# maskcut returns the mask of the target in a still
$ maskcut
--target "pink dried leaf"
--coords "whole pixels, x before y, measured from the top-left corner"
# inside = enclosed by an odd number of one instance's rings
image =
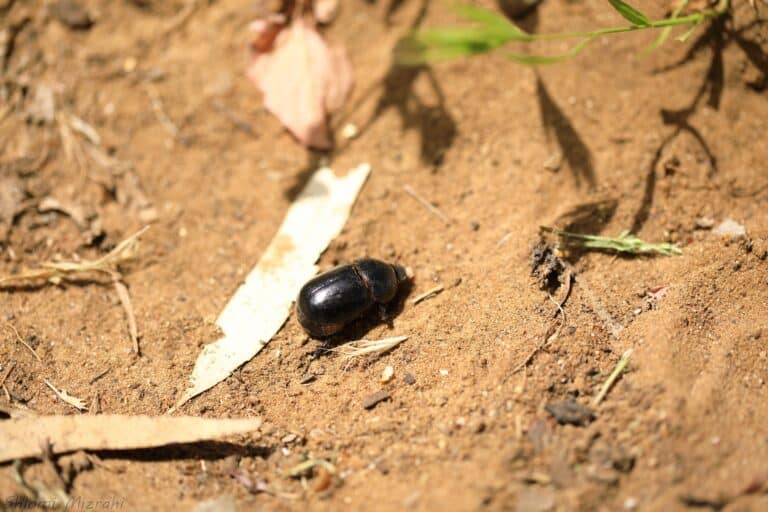
[[[255,52],[247,71],[247,75],[263,93],[265,105],[302,144],[319,149],[328,149],[331,144],[327,123],[327,113],[341,106],[352,85],[351,67],[343,49],[330,48],[312,24],[299,18],[277,35],[271,52]]]

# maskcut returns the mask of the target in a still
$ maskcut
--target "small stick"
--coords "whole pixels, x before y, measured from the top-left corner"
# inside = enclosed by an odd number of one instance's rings
[[[133,347],[133,349],[137,356],[141,355],[138,339],[138,331],[134,312],[128,290],[124,283],[118,279],[115,279],[113,283],[120,302],[126,314],[128,325],[129,334]]]
[[[326,351],[338,353],[346,357],[351,358],[373,353],[383,353],[395,347],[404,341],[408,339],[408,336],[400,336],[376,340],[357,340]]]
[[[557,317],[558,313],[562,312],[564,317],[565,317],[564,305],[568,300],[570,296],[574,279],[573,271],[569,270],[568,274],[566,278],[566,291],[564,296],[562,300],[557,304],[557,308],[552,317]]]
[[[4,387],[5,382],[8,378],[13,370],[15,366],[15,362],[11,362],[8,369],[2,379],[0,379],[0,386]]]
[[[496,247],[497,248],[498,248],[502,245],[511,237],[513,233],[512,232],[508,232],[497,242]]]
[[[112,368],[108,368],[106,369],[90,379],[89,384],[93,384],[98,380],[108,373],[111,369]]]
[[[554,329],[551,327],[547,331],[545,335],[543,340],[527,355],[525,359],[514,368],[513,368],[511,372],[512,374],[516,373],[520,370],[527,366],[538,352],[546,346],[552,339],[556,338],[559,331]]]
[[[592,402],[593,407],[599,405],[615,382],[627,366],[630,360],[633,350],[629,349],[624,352],[615,368],[604,383],[598,394]]]
[[[602,303],[592,290],[582,275],[574,275],[574,280],[580,285],[580,289],[584,292],[593,310],[600,320],[603,322],[607,329],[614,338],[618,340],[623,329],[623,325],[613,318],[611,314]]]
[[[150,99],[150,102],[157,119],[163,127],[167,131],[175,138],[178,138],[180,134],[180,130],[176,125],[169,117],[166,113],[163,106],[162,100],[156,88],[149,83],[145,83],[144,86],[146,92]]]
[[[243,119],[235,114],[221,102],[215,99],[212,103],[214,109],[218,112],[234,126],[250,136],[255,138],[259,138],[252,127]]]
[[[416,193],[416,191],[409,185],[404,185],[403,188],[406,193],[407,193],[445,224],[446,226],[450,225],[450,220],[437,208],[428,201]]]
[[[444,285],[439,285],[431,289],[416,297],[412,300],[412,304],[417,304],[422,301],[437,295],[444,290]]]
[[[553,316],[554,319],[559,313],[562,313],[562,319],[557,329],[553,332],[552,327],[548,330],[544,338],[528,355],[524,360],[513,369],[511,373],[515,373],[529,364],[533,357],[549,343],[558,337],[567,321],[564,306],[570,295],[572,286],[572,278],[573,274],[569,273],[567,280],[567,289],[564,297],[558,304],[550,294],[548,294],[549,300],[554,303],[557,308]]]
[[[166,36],[175,31],[183,27],[195,12],[199,6],[199,0],[188,0],[180,11],[164,28],[161,35]]]
[[[34,349],[27,343],[23,340],[14,326],[6,321],[6,325],[11,328],[14,333],[16,337],[18,342],[20,343],[30,351],[37,360],[37,361],[42,363],[41,359]]]

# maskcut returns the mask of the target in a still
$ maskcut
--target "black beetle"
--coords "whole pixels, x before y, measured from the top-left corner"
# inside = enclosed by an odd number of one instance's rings
[[[375,304],[383,306],[395,297],[401,283],[409,278],[403,266],[390,264],[374,259],[359,259],[350,264],[342,265],[315,277],[306,283],[299,292],[296,308],[299,323],[314,337],[326,337],[338,332],[347,324],[361,316]]]

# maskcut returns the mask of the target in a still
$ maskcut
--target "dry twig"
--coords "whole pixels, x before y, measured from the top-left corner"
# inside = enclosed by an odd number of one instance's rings
[[[629,363],[633,350],[629,349],[624,352],[612,373],[609,376],[604,383],[599,392],[594,399],[592,403],[593,407],[599,405],[615,382],[622,373]]]
[[[122,281],[123,277],[119,270],[119,265],[134,258],[138,251],[139,237],[148,229],[148,225],[121,242],[107,254],[95,260],[48,262],[43,263],[41,268],[29,270],[13,276],[0,277],[0,288],[8,288],[31,285],[43,280],[55,284],[59,284],[63,281],[72,281],[86,279],[96,280],[96,275],[107,275],[111,280],[127,318],[129,333],[134,351],[139,355],[138,334],[135,316],[127,288]],[[32,348],[24,342],[16,331],[17,339],[28,348],[40,362],[41,360]]]
[[[56,395],[60,399],[70,405],[81,411],[87,410],[87,406],[84,401],[67,393],[64,389],[59,389],[46,379],[43,379],[43,381]]]
[[[17,330],[11,323],[5,322],[5,323],[13,332],[18,342],[20,343],[31,352],[38,362],[43,362],[39,356],[33,348],[27,343],[23,339],[20,335]]]
[[[149,83],[144,83],[144,87],[150,100],[151,105],[158,121],[168,133],[177,139],[180,135],[181,131],[173,121],[169,117],[166,113],[159,93],[153,85]]]
[[[550,326],[541,342],[529,352],[525,359],[514,368],[511,373],[515,373],[528,365],[539,351],[543,349],[546,345],[557,338],[562,330],[566,323],[566,316],[564,306],[570,296],[574,277],[573,272],[569,271],[566,280],[566,284],[567,288],[563,297],[559,303],[548,293],[549,300],[554,303],[557,308],[552,316],[555,317],[562,312],[562,319],[556,331]]]
[[[115,289],[121,304],[126,314],[128,325],[129,334],[132,343],[133,349],[137,356],[141,355],[138,340],[138,331],[134,311],[128,290],[126,286],[122,281],[115,279],[113,283]]]
[[[388,338],[377,340],[358,340],[330,349],[330,352],[338,353],[348,358],[352,358],[370,354],[378,354],[386,352],[397,346],[402,342],[408,339],[408,336],[400,336],[396,337]]]
[[[5,382],[8,378],[15,367],[15,362],[11,362],[5,374],[0,381],[0,386],[4,386]]]
[[[444,285],[439,285],[427,291],[416,297],[412,300],[412,304],[416,305],[417,304],[422,301],[437,295],[444,290]]]
[[[16,275],[3,277],[0,278],[0,288],[5,288],[23,286],[43,279],[54,284],[58,284],[62,281],[71,281],[92,278],[94,274],[105,274],[114,279],[121,279],[122,277],[118,269],[119,265],[134,258],[138,250],[138,238],[148,229],[148,225],[121,242],[117,246],[104,256],[95,260],[48,262],[42,264],[42,268],[29,270]]]
[[[410,185],[404,185],[403,187],[404,191],[412,197],[447,226],[450,225],[450,219],[443,214],[440,210],[418,194]]]

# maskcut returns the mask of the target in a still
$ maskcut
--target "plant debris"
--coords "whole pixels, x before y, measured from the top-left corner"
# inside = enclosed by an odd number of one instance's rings
[[[323,459],[309,459],[294,466],[285,472],[285,476],[292,478],[296,478],[308,475],[314,468],[319,467],[324,469],[332,475],[337,474],[337,468],[330,462]]]
[[[632,349],[627,349],[622,355],[614,370],[609,376],[592,402],[593,407],[599,405],[613,385],[628,365],[632,354]]]
[[[416,305],[417,304],[429,298],[436,296],[444,290],[444,285],[438,285],[427,291],[412,299],[412,304]]]
[[[553,249],[544,240],[540,240],[531,247],[531,272],[533,276],[538,277],[540,289],[554,292],[561,284],[561,276],[565,270],[565,266],[562,260],[558,257]]]
[[[313,21],[308,18],[298,17],[285,29],[277,28],[277,34],[270,43],[262,37],[276,26],[265,22],[254,25],[259,35],[246,73],[263,93],[265,105],[302,144],[316,149],[327,149],[331,147],[331,139],[327,121],[328,114],[339,109],[343,104],[352,86],[352,69],[344,48],[340,46],[329,46],[317,30]]]
[[[358,340],[347,343],[331,349],[328,351],[334,352],[349,358],[357,357],[370,354],[380,354],[389,351],[404,341],[408,339],[408,336],[398,336],[396,337],[386,338],[378,340]]]
[[[36,416],[0,421],[0,438],[3,442],[0,446],[0,462],[37,456],[39,452],[39,442],[48,438],[54,453],[58,454],[81,450],[126,450],[156,447],[181,443],[189,443],[258,430],[262,422],[259,418],[243,419],[208,419],[192,417],[108,415],[68,415],[64,416]]]
[[[0,277],[0,288],[17,287],[36,283],[42,280],[55,284],[59,284],[63,281],[73,281],[95,279],[98,274],[109,276],[113,280],[122,278],[118,267],[122,264],[134,259],[138,251],[139,238],[148,228],[146,227],[124,240],[107,254],[95,260],[67,261],[53,261],[41,263],[42,268],[28,270],[12,276]]]
[[[44,383],[53,391],[58,398],[70,405],[81,411],[84,411],[88,409],[86,403],[82,400],[69,394],[63,389],[59,389],[46,379],[43,379]]]
[[[676,244],[668,243],[648,243],[629,233],[629,231],[623,231],[616,237],[611,237],[569,232],[546,226],[540,226],[541,231],[555,234],[561,237],[578,240],[582,246],[588,248],[613,251],[635,255],[638,254],[650,254],[654,253],[669,256],[682,254],[682,250]]]
[[[442,213],[438,208],[418,194],[410,185],[404,185],[403,190],[443,223],[444,225],[449,226],[451,222],[449,218]]]

